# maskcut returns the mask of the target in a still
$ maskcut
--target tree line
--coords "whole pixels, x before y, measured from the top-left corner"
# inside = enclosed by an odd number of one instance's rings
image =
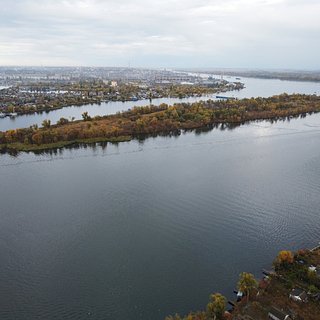
[[[5,147],[18,148],[22,145],[31,149],[33,145],[53,144],[94,138],[103,140],[125,136],[134,137],[141,135],[168,133],[186,129],[203,128],[213,124],[224,123],[235,124],[258,119],[276,119],[297,116],[303,116],[320,111],[320,97],[315,95],[305,95],[295,94],[291,95],[284,94],[267,98],[255,98],[238,100],[218,101],[209,100],[192,103],[179,103],[171,106],[164,104],[157,106],[151,105],[143,107],[135,107],[130,110],[112,115],[91,117],[87,112],[83,113],[83,120],[71,121],[62,117],[56,124],[51,124],[50,120],[45,120],[41,128],[35,125],[28,128],[19,129],[0,132],[0,146]]]

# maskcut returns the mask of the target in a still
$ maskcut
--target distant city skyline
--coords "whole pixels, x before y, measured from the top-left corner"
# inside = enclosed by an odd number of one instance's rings
[[[155,0],[151,2],[144,0],[41,0],[22,0],[16,1],[0,0],[0,66],[105,66],[155,68],[242,68],[320,70],[318,54],[320,50],[320,21],[318,17],[320,12],[320,2],[316,0],[248,0]]]

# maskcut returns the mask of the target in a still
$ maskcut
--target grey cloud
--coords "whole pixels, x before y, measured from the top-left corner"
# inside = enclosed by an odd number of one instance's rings
[[[206,0],[155,0],[151,1],[141,0],[29,0],[11,1],[0,0],[0,65],[38,64],[63,65],[126,65],[129,59],[138,66],[192,66],[253,67],[312,68],[320,68],[315,52],[319,52],[320,46],[318,39],[320,24],[317,15],[320,10],[320,3],[312,0]]]

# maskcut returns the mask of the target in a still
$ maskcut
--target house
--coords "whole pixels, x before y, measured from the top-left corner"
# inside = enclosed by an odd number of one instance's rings
[[[289,296],[292,300],[299,302],[307,302],[307,293],[303,290],[299,288],[296,288],[292,290]]]
[[[270,282],[270,278],[269,276],[265,276],[264,278],[260,280],[258,287],[259,289],[263,289],[263,290],[267,288]]]
[[[320,267],[318,266],[316,267],[312,265],[308,267],[309,272],[314,272],[318,278],[319,276],[320,278]]]
[[[117,81],[111,81],[111,82],[110,86],[113,87],[117,87],[118,85]]]
[[[316,267],[311,265],[311,266],[308,267],[308,270],[311,272],[316,272]]]
[[[268,319],[273,320],[292,320],[292,318],[288,314],[273,307],[272,306],[268,314]]]

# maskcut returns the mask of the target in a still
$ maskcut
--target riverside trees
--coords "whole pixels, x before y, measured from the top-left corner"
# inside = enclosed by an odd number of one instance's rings
[[[96,139],[117,138],[121,136],[132,137],[150,134],[168,133],[186,129],[204,128],[214,124],[239,124],[249,120],[266,119],[276,119],[297,116],[304,116],[308,113],[320,112],[320,97],[315,95],[291,95],[283,94],[283,95],[266,98],[247,99],[227,101],[201,101],[190,104],[186,103],[181,103],[170,106],[164,104],[157,106],[135,107],[131,110],[113,115],[91,118],[87,113],[83,113],[83,121],[77,121],[71,122],[61,121],[56,125],[52,125],[48,122],[43,122],[43,128],[32,127],[25,129],[10,130],[0,135],[0,144],[16,148],[24,144],[24,149],[28,148],[32,151],[32,144],[37,145],[73,141],[79,139]]]
[[[219,293],[215,293],[210,295],[209,302],[207,305],[207,310],[205,313],[204,311],[192,312],[187,315],[183,317],[177,314],[173,316],[169,316],[164,319],[167,320],[220,320],[225,319],[224,317],[226,305],[226,301],[227,301],[225,297]]]
[[[286,268],[294,262],[294,256],[292,252],[287,250],[282,250],[284,251],[280,251],[277,257],[274,262],[274,265],[276,269],[279,268]]]
[[[226,305],[226,298],[222,295],[219,293],[215,293],[217,294],[210,295],[210,300],[207,306],[207,312],[209,319],[218,320],[222,319],[225,311]]]
[[[237,287],[238,287],[238,290],[246,294],[247,298],[248,302],[249,301],[249,297],[252,292],[258,287],[258,283],[255,278],[253,274],[244,272],[243,271],[240,275]]]

